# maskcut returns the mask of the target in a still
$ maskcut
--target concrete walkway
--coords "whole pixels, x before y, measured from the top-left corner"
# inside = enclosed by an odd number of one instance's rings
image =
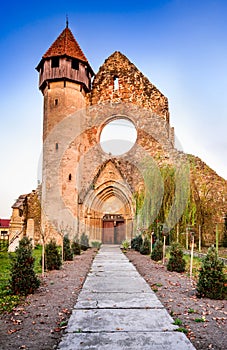
[[[163,306],[149,286],[121,251],[119,246],[111,245],[103,245],[94,260],[91,271],[87,277],[69,321],[66,332],[60,344],[58,349],[63,350],[90,349],[111,350],[125,349],[148,350],[191,350],[195,349],[188,339],[183,333],[175,331],[178,327],[173,324],[173,320]]]

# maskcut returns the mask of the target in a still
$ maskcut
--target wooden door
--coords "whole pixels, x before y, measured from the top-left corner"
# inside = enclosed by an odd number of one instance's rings
[[[103,233],[102,242],[105,244],[114,244],[114,222],[112,221],[103,221]]]
[[[121,244],[124,239],[125,241],[125,227],[124,222],[117,222],[116,227],[115,244]]]

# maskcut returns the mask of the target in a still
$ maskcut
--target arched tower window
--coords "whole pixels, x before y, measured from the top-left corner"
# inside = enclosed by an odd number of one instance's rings
[[[73,180],[72,179],[72,177],[71,172],[68,177],[69,181]]]

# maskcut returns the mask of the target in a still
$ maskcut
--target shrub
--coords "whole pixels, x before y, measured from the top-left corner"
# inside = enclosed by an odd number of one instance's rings
[[[150,237],[146,236],[145,237],[142,244],[140,248],[140,253],[144,255],[146,255],[150,254],[150,247],[151,243],[149,238]]]
[[[199,277],[197,285],[197,293],[198,297],[207,297],[213,299],[227,299],[227,294],[226,277],[223,271],[224,263],[219,259],[215,247],[209,248],[206,256],[203,260],[201,268],[199,273]]]
[[[8,244],[9,246],[8,241],[8,239],[0,239],[0,251],[3,252],[7,252],[8,250]]]
[[[128,250],[130,246],[130,242],[128,240],[124,240],[123,242],[122,240],[122,246],[124,250]]]
[[[10,288],[13,294],[20,295],[27,295],[33,293],[40,286],[40,282],[36,275],[34,271],[34,264],[35,260],[32,254],[32,248],[31,241],[26,236],[20,240],[19,245],[15,252],[15,256],[13,258],[11,255],[11,277],[9,281]]]
[[[152,260],[157,261],[162,260],[163,256],[163,244],[160,240],[156,240],[155,244],[154,245],[154,249],[152,250],[151,257]]]
[[[140,235],[138,235],[132,239],[131,242],[131,248],[137,251],[140,251],[140,248],[143,242],[142,236]]]
[[[89,248],[89,242],[88,237],[84,232],[81,236],[80,241],[81,249],[85,251]]]
[[[63,242],[63,260],[66,261],[72,261],[73,259],[73,252],[70,245],[70,241],[67,235],[65,237],[64,235]]]
[[[71,247],[74,255],[80,255],[81,251],[80,245],[77,241],[73,241],[72,246]]]
[[[186,263],[185,259],[183,257],[183,252],[181,247],[179,243],[173,243],[170,249],[170,258],[167,265],[167,270],[170,271],[183,272],[185,271]]]
[[[99,250],[102,244],[100,241],[92,241],[91,244],[93,248],[98,248]]]
[[[50,270],[59,270],[61,267],[62,263],[60,254],[57,246],[55,240],[51,240],[45,247],[45,269]]]

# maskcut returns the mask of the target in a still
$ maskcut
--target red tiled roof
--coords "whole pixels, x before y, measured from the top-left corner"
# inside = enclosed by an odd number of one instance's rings
[[[87,59],[81,49],[79,45],[75,39],[71,31],[67,26],[50,47],[43,56],[43,58],[47,58],[57,56],[64,56],[64,55],[81,60],[87,62],[88,62]]]
[[[0,227],[8,228],[10,223],[10,220],[8,219],[0,219]]]

